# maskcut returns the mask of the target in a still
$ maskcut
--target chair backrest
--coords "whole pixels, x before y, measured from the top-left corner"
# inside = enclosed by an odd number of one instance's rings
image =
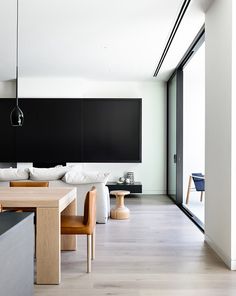
[[[30,182],[32,181],[27,182],[23,181],[10,181],[10,187],[49,187],[49,182],[45,181],[34,181]]]
[[[192,176],[196,190],[197,191],[205,191],[205,179],[203,174],[201,173],[193,173]]]
[[[84,207],[84,211],[83,224],[87,226],[89,229],[89,231],[92,235],[96,222],[96,190],[94,186],[87,194],[85,200]]]

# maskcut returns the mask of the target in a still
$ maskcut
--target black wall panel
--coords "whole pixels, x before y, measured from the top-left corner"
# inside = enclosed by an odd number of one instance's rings
[[[141,159],[141,121],[140,123],[141,114],[140,101],[135,101],[132,99],[123,100],[125,99],[92,99],[83,101],[84,131],[87,131],[83,136],[83,145],[84,149],[83,154],[83,158],[85,162],[113,162],[114,158],[118,162],[136,162]]]
[[[81,120],[81,100],[71,99],[25,99],[20,101],[20,106],[24,113],[24,124],[22,128],[17,128],[16,139],[17,146],[16,149],[16,156],[18,162],[68,162],[81,161],[81,131],[82,127]]]
[[[141,155],[142,103],[141,99],[38,99],[20,99],[19,104],[24,114],[24,123],[22,127],[11,127],[9,117],[15,102],[11,99],[0,99],[0,117],[2,144],[0,158],[0,162],[22,162],[47,163],[82,162],[141,162]]]
[[[0,147],[0,162],[16,162],[16,151],[15,130],[10,124],[10,114],[15,105],[15,100],[13,99],[1,99],[0,102],[0,134],[1,138]]]

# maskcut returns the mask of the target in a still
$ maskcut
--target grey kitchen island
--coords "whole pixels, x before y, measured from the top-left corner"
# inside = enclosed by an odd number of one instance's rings
[[[6,212],[8,211],[0,213],[0,296],[32,296],[34,292],[34,222],[34,213],[16,212]]]

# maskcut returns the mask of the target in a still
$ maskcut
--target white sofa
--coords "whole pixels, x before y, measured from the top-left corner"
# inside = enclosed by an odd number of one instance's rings
[[[53,181],[49,181],[49,186],[52,187],[76,187],[77,189],[77,214],[79,215],[83,215],[84,203],[84,199],[85,201],[86,193],[93,187],[91,186],[95,186],[97,191],[96,212],[96,219],[97,223],[107,223],[107,220],[109,216],[110,210],[110,199],[108,187],[103,183],[93,183],[74,185],[68,184],[64,182],[61,180],[57,180]]]
[[[52,187],[76,187],[77,189],[77,214],[79,215],[83,215],[84,206],[84,202],[86,195],[87,192],[94,186],[96,187],[97,191],[97,200],[96,207],[97,205],[96,213],[97,217],[96,219],[97,223],[107,223],[110,211],[110,199],[108,187],[107,186],[106,187],[104,182],[98,182],[82,184],[69,184],[60,179],[56,180],[49,180],[49,186]],[[5,186],[9,186],[9,182],[11,180],[11,181],[16,180],[16,179],[12,178],[12,179],[8,179],[9,181],[1,181],[1,171],[0,174],[0,187]],[[23,178],[20,180],[25,181],[27,179]],[[18,177],[16,181],[20,181]],[[46,177],[44,181],[48,181],[46,179]],[[33,180],[28,180],[28,181],[32,181]]]

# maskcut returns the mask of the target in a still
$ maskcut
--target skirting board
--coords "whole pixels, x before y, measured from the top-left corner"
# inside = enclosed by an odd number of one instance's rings
[[[205,241],[209,246],[222,260],[230,270],[236,270],[236,260],[231,260],[231,258],[230,258],[224,254],[224,252],[209,238],[210,237],[205,234]]]

